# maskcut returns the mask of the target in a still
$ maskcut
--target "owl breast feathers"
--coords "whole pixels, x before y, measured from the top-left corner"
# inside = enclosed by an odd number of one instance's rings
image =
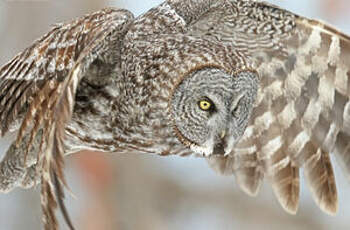
[[[64,156],[84,149],[120,153],[136,152],[186,156],[192,154],[206,158],[213,169],[225,175],[233,175],[241,189],[251,195],[256,195],[264,176],[270,182],[279,201],[287,212],[296,213],[299,201],[299,172],[301,167],[315,201],[323,211],[333,215],[337,210],[337,194],[330,153],[336,154],[346,174],[350,176],[350,87],[349,83],[350,57],[350,37],[325,24],[304,18],[269,4],[250,0],[169,0],[136,18],[127,10],[108,8],[56,26],[0,69],[0,132],[3,136],[9,131],[18,131],[17,137],[0,164],[0,191],[7,192],[17,186],[29,188],[40,181],[45,229],[59,229],[54,210],[59,206],[70,229],[74,228],[63,203],[65,182],[63,170]]]

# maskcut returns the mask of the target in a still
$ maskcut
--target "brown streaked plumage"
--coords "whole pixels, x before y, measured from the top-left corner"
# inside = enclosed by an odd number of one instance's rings
[[[256,195],[264,176],[269,180],[280,203],[287,212],[296,213],[299,201],[299,169],[304,168],[305,177],[317,204],[327,213],[335,214],[338,203],[335,179],[329,154],[335,153],[344,165],[346,173],[350,173],[349,137],[350,133],[350,86],[348,81],[350,68],[350,37],[325,24],[304,18],[269,4],[250,0],[219,0],[214,2],[207,0],[169,0],[134,19],[129,11],[109,8],[80,18],[70,23],[60,24],[0,69],[0,129],[2,136],[10,130],[18,130],[17,140],[12,144],[0,165],[0,191],[7,192],[16,186],[29,187],[40,179],[45,229],[59,229],[54,210],[59,205],[70,228],[74,229],[63,203],[65,181],[63,171],[64,155],[84,149],[122,153],[132,152],[187,156],[193,154],[206,157],[212,168],[226,175],[234,175],[239,186],[250,195]],[[198,108],[198,101],[204,99],[215,107],[211,112]]]

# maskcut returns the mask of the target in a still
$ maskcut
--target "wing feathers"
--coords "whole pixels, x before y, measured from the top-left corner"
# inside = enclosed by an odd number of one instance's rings
[[[247,167],[242,166],[244,167],[238,169],[234,171],[234,175],[237,183],[241,189],[243,191],[247,194],[251,196],[257,196],[258,193],[260,188],[263,177],[263,173],[260,171],[258,167],[255,166]],[[241,163],[243,163],[242,160]]]
[[[315,148],[315,146],[310,143],[310,144],[306,146],[305,151],[309,151],[309,156],[305,163],[304,168],[304,172],[306,180],[312,193],[316,203],[319,205],[322,210],[331,215],[335,215],[337,211],[338,204],[337,193],[336,185],[333,171],[330,159],[328,154],[320,149]]]
[[[289,163],[285,167],[281,167],[279,171],[274,173],[270,177],[273,189],[277,198],[284,209],[288,212],[295,215],[298,209],[300,192],[299,177],[299,168],[292,165],[291,161],[285,161]],[[283,166],[286,164],[283,162]]]
[[[350,143],[349,141],[350,137],[347,133],[343,132],[341,132],[337,135],[337,139],[335,144],[335,148],[334,152],[336,153],[336,156],[339,163],[342,167],[346,173],[346,175],[350,180]]]
[[[220,174],[225,175],[232,175],[234,170],[234,158],[227,156],[228,157],[216,156],[212,156],[206,159],[210,167],[215,171]]]
[[[54,209],[59,206],[70,229],[74,229],[63,202],[64,195],[62,186],[66,186],[63,170],[63,166],[65,127],[71,118],[74,106],[76,90],[81,79],[95,58],[101,55],[110,55],[113,61],[117,60],[116,51],[110,49],[127,30],[130,22],[133,18],[132,14],[125,10],[105,9],[76,20],[71,23],[58,25],[22,53],[18,55],[10,62],[0,69],[0,103],[1,135],[5,134],[12,123],[24,116],[17,137],[16,144],[20,144],[24,136],[29,133],[29,141],[27,145],[27,152],[31,149],[36,136],[42,129],[42,140],[39,147],[37,164],[41,166],[42,176],[41,180],[42,188],[41,195],[45,229],[58,229]],[[114,39],[105,39],[112,35]]]
[[[299,168],[303,167],[310,189],[317,204],[327,213],[334,214],[337,209],[337,191],[331,162],[328,153],[335,153],[346,170],[347,175],[350,175],[350,83],[350,37],[329,26],[314,20],[309,20],[265,3],[249,1],[239,1],[231,3],[235,8],[246,7],[245,15],[239,12],[233,16],[231,11],[219,10],[218,15],[223,14],[232,20],[223,22],[213,14],[197,23],[196,32],[200,34],[208,34],[206,28],[210,28],[210,34],[217,34],[212,39],[225,43],[231,43],[252,57],[252,62],[256,65],[261,81],[255,108],[252,114],[250,123],[232,155],[235,160],[236,170],[243,161],[236,160],[241,148],[247,149],[251,148],[255,150],[257,158],[254,160],[256,167],[264,170],[271,182],[275,193],[283,207],[288,211],[294,213],[297,209],[299,197]],[[270,25],[268,32],[265,25]],[[247,171],[244,175],[250,175]],[[272,15],[277,17],[268,17]]]
[[[255,146],[251,148],[247,148],[243,145],[240,145],[236,150],[236,154],[234,157],[235,161],[235,166],[234,175],[237,183],[241,189],[241,190],[251,196],[257,196],[263,177],[263,173],[262,169],[259,165]]]
[[[304,168],[305,175],[315,200],[322,210],[333,215],[337,209],[337,192],[332,168],[328,152],[333,152],[336,147],[337,136],[343,129],[341,111],[349,97],[348,92],[344,98],[344,86],[335,83],[337,72],[340,76],[339,82],[345,82],[344,70],[335,70],[345,68],[350,70],[350,63],[344,59],[347,55],[342,45],[346,36],[337,37],[332,31],[325,31],[326,27],[320,28],[320,24],[315,25],[310,22],[306,26],[304,19],[302,24],[297,24],[292,42],[299,41],[299,45],[294,49],[290,48],[289,56],[296,56],[296,63],[289,71],[286,66],[281,69],[287,74],[283,86],[288,99],[284,107],[292,105],[295,109],[289,111],[289,116],[294,118],[296,123],[288,129],[280,129],[284,134],[282,140],[286,147],[284,153],[287,154],[284,163],[281,156],[277,161],[283,171],[284,177],[274,180],[277,187],[277,196],[282,204],[293,204],[297,197],[299,186],[297,169],[293,165]],[[266,132],[271,133],[276,125],[281,126],[287,122],[272,123]],[[271,100],[266,95],[262,101]],[[277,157],[278,151],[273,154],[272,158]],[[280,62],[280,57],[276,57],[276,62]],[[272,78],[264,74],[262,78]],[[286,197],[290,197],[292,202],[287,201]],[[294,212],[297,206],[291,206]],[[284,45],[288,48],[288,41]],[[272,101],[265,104],[275,103]],[[289,156],[290,162],[286,161]]]
[[[19,92],[21,93],[18,95],[16,95],[16,98],[9,102],[8,110],[3,112],[0,119],[4,121],[2,125],[4,126],[0,129],[0,133],[5,133],[9,130],[10,126],[17,117],[19,114],[24,105],[26,104],[28,99],[28,95],[32,94],[36,87],[36,83],[34,83],[30,81],[29,80]]]

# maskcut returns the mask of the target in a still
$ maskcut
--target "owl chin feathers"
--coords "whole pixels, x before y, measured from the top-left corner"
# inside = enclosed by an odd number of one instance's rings
[[[226,156],[232,153],[234,144],[236,143],[236,140],[231,138],[231,140],[227,140],[226,135],[226,131],[222,131],[219,136],[212,134],[210,138],[207,141],[200,145],[194,143],[190,145],[190,148],[194,153],[203,157],[209,157],[213,155],[220,156]]]

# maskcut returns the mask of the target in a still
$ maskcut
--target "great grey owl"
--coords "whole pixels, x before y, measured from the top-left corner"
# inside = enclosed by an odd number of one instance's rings
[[[70,228],[74,229],[63,203],[65,181],[63,171],[64,155],[87,149],[107,152],[126,153],[130,152],[185,156],[193,154],[207,158],[210,166],[222,174],[234,175],[239,186],[250,195],[256,195],[264,176],[269,180],[280,203],[290,214],[297,211],[299,196],[299,169],[303,167],[305,176],[317,204],[326,212],[332,214],[337,211],[337,194],[334,176],[329,154],[333,153],[338,156],[346,171],[350,175],[350,50],[350,37],[325,24],[304,18],[269,4],[251,0],[169,0],[136,18],[127,10],[109,8],[90,14],[68,23],[59,24],[0,69],[0,127],[2,136],[9,131],[18,131],[17,139],[10,147],[0,165],[0,191],[7,192],[17,186],[29,188],[40,181],[45,229],[58,229],[54,208],[59,206]]]

